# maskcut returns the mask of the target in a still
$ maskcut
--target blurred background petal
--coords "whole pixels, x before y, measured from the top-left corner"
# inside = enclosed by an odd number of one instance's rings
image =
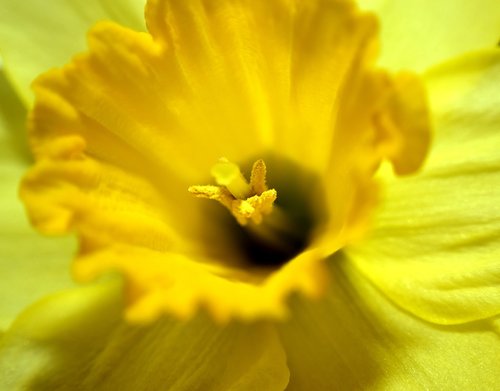
[[[500,50],[492,49],[458,58],[433,69],[426,76],[436,129],[433,147],[427,163],[420,175],[385,181],[384,199],[374,220],[375,226],[369,238],[346,250],[363,273],[392,299],[407,310],[430,321],[443,324],[461,323],[486,318],[500,314],[500,190],[500,96],[498,92],[500,81]]]
[[[73,381],[80,378],[85,369],[84,364],[93,358],[106,344],[109,334],[118,324],[122,309],[122,286],[119,280],[110,279],[104,282],[60,292],[49,296],[29,307],[18,317],[11,327],[2,337],[0,344],[0,390],[71,390],[78,389]]]
[[[23,207],[17,196],[20,179],[31,162],[26,142],[24,123],[26,114],[23,106],[9,86],[3,74],[0,73],[0,136],[0,217],[0,273],[2,280],[0,287],[0,329],[4,329],[19,312],[29,304],[48,293],[73,285],[69,274],[71,260],[75,249],[75,241],[71,238],[42,238],[29,224]]]
[[[500,8],[498,0],[484,0],[466,1],[446,0],[434,1],[412,0],[359,0],[361,7],[374,10],[381,19],[382,28],[381,32],[382,52],[379,64],[394,69],[400,69],[404,68],[418,71],[422,71],[435,64],[468,51],[496,46],[500,40]]]
[[[5,335],[0,346],[0,388],[7,390],[27,389],[42,390],[134,390],[153,391],[162,390],[245,391],[249,390],[276,391],[283,390],[288,382],[289,375],[285,355],[275,331],[268,323],[248,325],[235,323],[221,327],[202,313],[190,321],[181,321],[166,317],[148,326],[126,324],[123,320],[122,285],[118,279],[110,278],[105,281],[59,293],[40,301],[24,312]]]
[[[62,66],[74,55],[86,48],[85,38],[89,27],[99,20],[113,20],[125,26],[138,30],[145,30],[143,13],[146,0],[53,0],[49,2],[41,0],[2,0],[2,9],[0,13],[0,40],[1,54],[8,78],[23,101],[28,104],[34,99],[29,87],[32,81],[39,74],[54,66]]]
[[[488,321],[456,326],[437,326],[421,320],[395,306],[361,275],[342,254],[338,253],[330,262],[332,277],[331,285],[325,299],[315,303],[297,296],[292,303],[293,317],[280,328],[283,345],[287,354],[290,377],[289,391],[302,390],[381,390],[447,390],[451,388],[459,390],[487,390],[496,388],[500,370],[497,361],[500,351],[500,341]]]

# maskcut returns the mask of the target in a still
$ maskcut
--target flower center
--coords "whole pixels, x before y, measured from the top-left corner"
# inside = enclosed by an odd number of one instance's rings
[[[190,186],[188,191],[198,197],[217,201],[231,213],[220,215],[220,207],[210,221],[214,224],[224,225],[223,231],[234,245],[235,244],[246,268],[257,267],[277,267],[287,262],[304,250],[309,242],[313,229],[317,224],[319,217],[312,207],[312,196],[318,199],[318,182],[311,173],[306,173],[297,165],[282,158],[268,157],[275,168],[270,184],[276,187],[268,189],[267,182],[267,167],[263,159],[259,159],[253,163],[249,182],[245,177],[238,165],[222,158],[212,167],[211,172],[217,185],[202,185]]]
[[[268,190],[266,184],[266,167],[263,160],[258,160],[253,164],[250,182],[249,184],[236,164],[229,162],[226,158],[221,158],[212,168],[211,172],[219,186],[206,185],[202,186],[192,186],[187,190],[195,195],[202,198],[212,199],[217,201],[227,208],[241,225],[246,226],[249,220],[258,225],[262,224],[263,216],[270,214],[273,210],[273,204],[277,197],[276,189]]]

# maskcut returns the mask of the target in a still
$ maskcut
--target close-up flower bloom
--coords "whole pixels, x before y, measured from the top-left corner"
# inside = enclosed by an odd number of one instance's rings
[[[500,97],[497,84],[500,80],[500,8],[494,1],[458,2],[315,0],[186,0],[54,1],[50,11],[38,1],[7,2],[0,17],[1,93],[0,173],[2,177],[0,263],[2,278],[0,313],[0,389],[11,390],[488,390],[498,388],[500,345]]]

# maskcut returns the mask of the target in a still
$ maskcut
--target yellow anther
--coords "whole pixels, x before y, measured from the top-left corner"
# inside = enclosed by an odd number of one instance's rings
[[[273,204],[277,197],[277,193],[275,189],[271,189],[264,192],[259,195],[255,195],[244,200],[237,200],[233,201],[232,207],[231,211],[241,225],[246,225],[248,220],[252,220],[256,224],[260,224],[263,220],[263,216],[270,214],[273,209]]]
[[[267,190],[266,179],[266,166],[263,160],[259,158],[254,164],[252,168],[250,183],[252,189],[255,194],[259,195]]]
[[[263,216],[270,214],[273,210],[273,204],[277,197],[277,193],[275,189],[268,190],[266,184],[266,167],[264,161],[260,159],[255,162],[252,169],[250,184],[247,181],[236,164],[230,162],[226,159],[222,158],[213,166],[211,172],[219,186],[208,185],[194,186],[189,187],[188,191],[198,197],[216,200],[227,208],[241,225],[246,225],[250,220],[256,224],[260,224],[263,220]]]
[[[226,188],[217,186],[207,185],[199,185],[195,186],[189,186],[188,191],[198,197],[216,200],[229,209],[231,209],[232,204],[234,199],[232,195]]]

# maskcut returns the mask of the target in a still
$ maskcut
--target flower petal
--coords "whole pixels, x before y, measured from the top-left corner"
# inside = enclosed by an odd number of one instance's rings
[[[405,68],[420,71],[449,58],[474,50],[496,46],[500,37],[500,8],[497,0],[488,0],[466,1],[446,0],[427,2],[419,0],[360,0],[361,5],[376,12],[379,16],[383,27],[381,32],[382,52],[380,65],[398,69]]]
[[[251,390],[278,391],[283,390],[288,382],[289,375],[285,356],[276,333],[267,325],[248,326],[233,324],[223,328],[215,325],[206,317],[200,316],[187,323],[170,320],[161,320],[144,329],[128,327],[122,327],[113,334],[107,347],[99,354],[84,383],[88,389],[97,390],[119,389],[132,391],[139,389],[155,391],[161,389],[176,391],[200,389],[218,391],[228,390],[243,391]]]
[[[233,324],[223,328],[215,325],[205,316],[199,316],[188,323],[162,319],[147,327],[129,326],[121,320],[122,302],[121,285],[112,279],[106,282],[62,293],[45,300],[30,309],[17,320],[0,344],[0,384],[5,389],[23,389],[30,386],[37,389],[50,390],[56,389],[123,390],[189,390],[193,389],[214,390],[283,390],[288,382],[288,372],[283,351],[275,332],[266,324],[252,326]]]
[[[141,30],[145,29],[143,19],[144,0],[123,0],[119,1],[107,0],[80,0],[68,1],[58,0],[50,2],[50,11],[46,10],[48,6],[45,2],[29,1],[3,0],[2,5],[2,11],[0,15],[0,47],[3,59],[7,72],[17,91],[25,103],[30,103],[33,98],[29,88],[31,81],[40,73],[54,66],[64,64],[70,57],[85,47],[85,35],[90,26],[99,20],[106,19],[115,20],[125,25]]]
[[[74,240],[43,238],[29,226],[24,209],[18,199],[17,193],[20,179],[29,164],[24,128],[25,110],[6,82],[4,76],[0,73],[0,100],[2,104],[0,111],[0,217],[0,273],[2,280],[0,287],[0,329],[5,328],[18,313],[27,305],[48,293],[72,285],[68,270],[69,261],[74,250]]]
[[[11,390],[34,389],[41,390],[76,389],[75,379],[85,373],[82,363],[88,363],[107,342],[107,338],[119,320],[122,301],[122,285],[118,279],[110,279],[108,281],[58,293],[43,299],[30,307],[19,316],[8,331],[0,339],[0,389]]]
[[[463,57],[428,72],[427,79],[436,127],[435,143],[427,165],[421,175],[403,179],[386,179],[386,193],[371,238],[348,250],[358,268],[394,301],[407,310],[430,321],[445,324],[460,323],[489,317],[500,314],[500,191],[497,185],[500,181],[500,108],[498,85],[500,81],[500,51],[496,50]]]
[[[290,383],[287,390],[418,390],[425,389],[432,390],[449,389],[451,384],[457,389],[495,389],[500,371],[497,358],[500,353],[500,341],[487,322],[478,323],[473,326],[435,326],[412,316],[396,307],[355,270],[349,261],[338,255],[331,260],[332,284],[327,296],[322,302],[314,303],[298,298],[292,304],[293,316],[280,330],[290,369]]]
[[[200,96],[191,100],[191,106],[199,100],[201,104],[210,104],[202,111],[206,134],[213,135],[210,149],[219,148],[220,133],[234,145],[246,141],[247,149],[259,143],[260,152],[270,148],[315,170],[324,170],[332,152],[329,146],[333,144],[335,121],[352,86],[359,75],[352,68],[360,68],[372,59],[377,41],[378,26],[372,14],[360,12],[352,1],[303,1],[291,0],[263,1],[225,0],[214,3],[198,0],[176,1],[150,0],[146,8],[147,27],[157,43],[169,49],[169,55],[175,59],[174,70],[181,69],[184,82]],[[245,158],[230,151],[222,155],[237,162]]]

